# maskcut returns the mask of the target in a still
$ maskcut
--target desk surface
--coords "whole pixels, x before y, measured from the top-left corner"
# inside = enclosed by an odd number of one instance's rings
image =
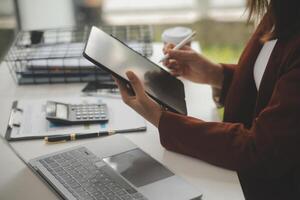
[[[125,134],[125,136],[154,158],[161,162],[192,185],[201,190],[204,194],[204,199],[223,200],[227,199],[232,200],[239,200],[244,199],[242,191],[236,172],[227,170],[217,167],[211,165],[199,160],[165,150],[160,144],[159,137],[157,129],[148,123],[148,128],[147,132],[141,133]],[[57,199],[54,193],[50,190],[18,159],[3,140],[0,140],[0,157],[1,161],[0,168],[0,199]],[[0,108],[1,112],[0,119],[0,133],[4,135],[10,111],[10,107],[13,100],[24,98],[33,98],[57,96],[73,96],[81,91],[85,84],[69,84],[39,85],[17,86],[10,75],[6,65],[3,63],[0,67]],[[211,90],[209,86],[201,85],[197,85],[189,82],[185,82],[188,112],[190,116],[197,117],[209,121],[219,121],[216,108],[211,97]],[[90,141],[101,140],[101,138],[96,138],[82,141],[78,141],[54,145],[46,145],[42,140],[15,142],[11,143],[14,148],[18,151],[26,148],[26,152],[23,156],[28,158],[59,150],[64,148],[83,144]],[[151,59],[157,62],[161,55],[162,44],[154,44],[154,54]],[[196,43],[192,45],[197,49],[199,49]]]

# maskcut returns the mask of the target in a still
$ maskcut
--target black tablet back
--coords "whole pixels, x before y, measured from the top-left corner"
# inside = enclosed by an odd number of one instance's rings
[[[171,111],[186,115],[187,113],[185,98],[184,87],[183,83],[178,79],[169,74],[169,73],[145,57],[139,54],[120,41],[97,28],[93,27],[91,30],[83,55],[87,59],[99,67],[111,73],[118,78],[122,79],[124,81],[129,82],[125,72],[129,71],[133,71],[139,78],[141,80],[148,95],[162,105],[166,107]]]

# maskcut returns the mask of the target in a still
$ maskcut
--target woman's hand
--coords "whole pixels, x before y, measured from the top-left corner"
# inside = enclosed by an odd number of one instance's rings
[[[222,88],[223,76],[223,70],[221,65],[212,62],[196,52],[188,46],[184,46],[179,50],[172,50],[176,46],[172,44],[167,44],[163,50],[164,54],[168,54],[170,58],[163,63],[163,64],[170,69],[171,74],[175,76],[180,76],[184,78],[193,82],[200,83],[209,84],[216,88]]]
[[[138,77],[132,72],[128,71],[126,74],[134,91],[135,95],[130,94],[130,87],[126,86],[124,83],[119,80],[115,78],[114,79],[120,91],[123,100],[126,104],[132,108],[155,126],[158,127],[159,122],[161,114],[161,107],[148,96],[145,92],[142,84]]]

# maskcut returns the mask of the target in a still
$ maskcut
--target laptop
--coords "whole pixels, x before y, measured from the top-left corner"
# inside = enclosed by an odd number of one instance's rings
[[[92,200],[155,200],[198,200],[202,199],[202,193],[190,185],[163,165],[154,159],[123,136],[119,135],[114,135],[103,138],[98,141],[56,152],[33,159],[29,161],[30,168],[40,177],[63,199],[68,199],[73,200],[77,199]]]

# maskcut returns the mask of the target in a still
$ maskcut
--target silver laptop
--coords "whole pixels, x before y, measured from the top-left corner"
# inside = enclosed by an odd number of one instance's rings
[[[80,146],[39,157],[29,161],[29,165],[33,171],[51,186],[62,199],[107,200],[147,199],[152,200],[198,200],[202,199],[202,193],[198,191],[157,161],[140,149],[134,144],[121,135],[116,135],[103,138],[99,141]]]

